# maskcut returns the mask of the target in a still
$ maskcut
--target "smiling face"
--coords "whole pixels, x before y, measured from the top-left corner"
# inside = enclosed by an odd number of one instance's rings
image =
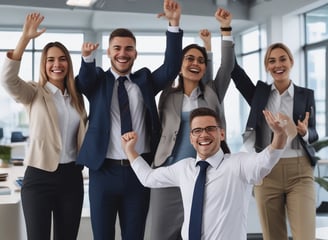
[[[109,47],[107,51],[108,57],[110,58],[111,64],[112,69],[118,74],[121,75],[125,75],[130,73],[135,59],[136,59],[137,55],[136,46],[135,47],[135,42],[132,38],[128,37],[114,37],[110,42]]]
[[[269,73],[270,71],[270,73],[274,80],[277,84],[285,83],[289,83],[290,79],[290,72],[292,68],[293,64],[293,61],[285,50],[281,48],[274,48],[268,55],[266,62],[266,68]]]
[[[189,83],[198,84],[201,79],[204,75],[206,70],[206,63],[205,65],[206,60],[202,53],[202,52],[195,48],[190,48],[192,49],[188,50],[184,56],[182,63],[181,69],[181,73],[184,79],[184,83],[185,85]]]
[[[50,82],[56,86],[61,89],[64,87],[64,82],[68,72],[68,62],[67,58],[64,53],[60,48],[56,47],[50,47],[47,52],[46,55],[46,63],[45,68],[46,66],[46,72],[49,83]]]
[[[204,160],[213,155],[217,152],[220,148],[221,141],[223,141],[225,137],[225,134],[223,129],[219,128],[212,129],[212,130],[208,132],[204,130],[203,130],[199,136],[194,136],[191,132],[190,135],[190,139],[191,143],[197,152],[200,158]],[[205,128],[211,126],[218,126],[218,124],[213,116],[197,116],[192,119],[192,121],[190,127],[192,129],[201,128]]]

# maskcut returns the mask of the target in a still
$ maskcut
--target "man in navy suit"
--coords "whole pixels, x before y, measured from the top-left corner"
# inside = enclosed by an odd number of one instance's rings
[[[152,73],[148,68],[143,68],[131,74],[132,65],[137,56],[135,35],[130,31],[123,28],[116,29],[111,33],[107,52],[111,63],[111,68],[105,73],[100,67],[96,67],[93,55],[94,51],[98,48],[98,44],[87,42],[82,45],[82,63],[77,81],[77,87],[88,99],[90,104],[89,125],[77,162],[89,168],[89,193],[91,218],[94,240],[115,240],[115,224],[118,213],[123,240],[143,240],[144,236],[146,218],[149,204],[149,189],[142,186],[132,170],[121,145],[121,126],[118,96],[118,78],[123,76],[127,78],[124,84],[128,94],[130,113],[132,117],[132,129],[137,132],[141,140],[136,150],[151,164],[160,137],[160,126],[155,99],[156,94],[174,81],[180,69],[182,54],[182,38],[183,32],[179,28],[181,9],[179,4],[172,0],[164,0],[164,13],[160,14],[169,20],[169,26],[166,34],[167,40],[164,63]]]

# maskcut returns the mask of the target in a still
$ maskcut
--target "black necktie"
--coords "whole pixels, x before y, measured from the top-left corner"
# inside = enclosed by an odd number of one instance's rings
[[[121,125],[121,133],[122,135],[127,132],[132,131],[132,123],[129,105],[129,101],[127,92],[125,87],[124,82],[124,81],[128,79],[124,76],[120,76],[117,80],[119,81],[118,90],[118,97],[120,113]]]
[[[205,161],[202,160],[197,163],[200,167],[200,169],[198,177],[197,177],[194,189],[192,204],[190,217],[189,230],[189,240],[201,240],[202,220],[203,204],[204,196],[204,192],[206,177],[206,170],[209,165],[209,163]]]

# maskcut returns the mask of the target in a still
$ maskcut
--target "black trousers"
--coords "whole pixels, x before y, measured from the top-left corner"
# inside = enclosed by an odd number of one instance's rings
[[[21,191],[21,197],[27,232],[28,240],[45,240],[50,239],[52,218],[53,215],[53,226],[54,240],[76,240],[79,228],[84,195],[82,171],[80,166],[75,165],[75,163],[69,163],[67,164],[60,164],[56,171],[52,172],[48,172],[43,170],[32,167],[27,167],[25,174]]]

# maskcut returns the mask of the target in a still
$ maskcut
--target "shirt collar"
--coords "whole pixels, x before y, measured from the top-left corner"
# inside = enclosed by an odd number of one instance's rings
[[[51,82],[47,81],[45,85],[48,90],[54,95],[59,92],[61,95],[61,90],[53,84]],[[63,97],[64,96],[68,96],[68,94],[67,89],[65,89]]]
[[[206,160],[209,164],[212,167],[216,169],[219,167],[222,162],[224,158],[224,154],[222,150],[223,149],[219,149],[219,151],[213,155],[206,159]],[[198,155],[197,153],[196,162],[195,160],[195,164],[196,166],[199,161],[203,161]]]
[[[202,93],[199,87],[198,87],[194,89],[193,90],[191,93],[189,98],[193,99],[197,99]]]
[[[118,74],[112,70],[112,67],[110,70],[113,75],[116,81],[120,76],[122,76]],[[126,77],[127,77],[128,80],[131,80],[129,75],[122,75]]]
[[[290,81],[290,85],[289,86],[285,92],[289,92],[288,93],[293,99],[294,95],[294,85],[292,81]],[[278,91],[274,84],[271,84],[271,91]]]

